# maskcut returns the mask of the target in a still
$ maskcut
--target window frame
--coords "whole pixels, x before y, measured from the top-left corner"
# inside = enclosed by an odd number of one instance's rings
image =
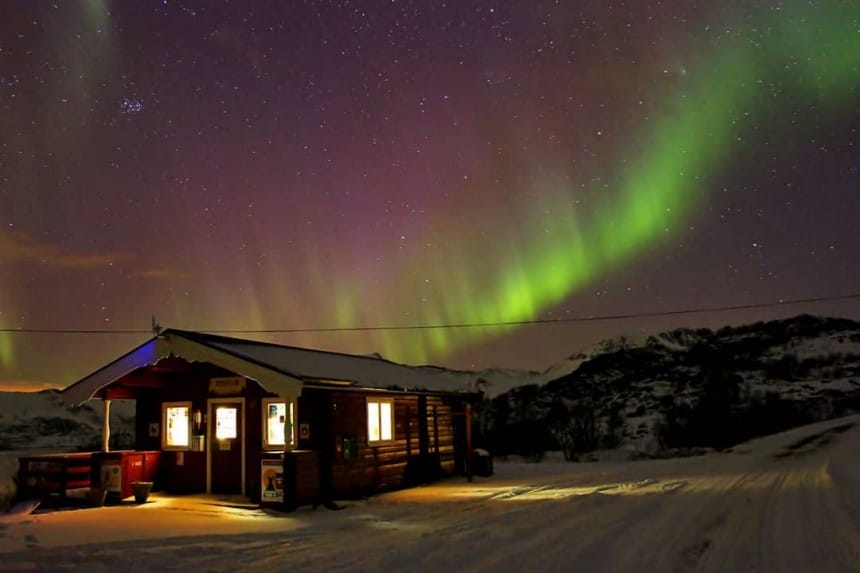
[[[266,451],[291,451],[295,449],[297,445],[297,400],[274,396],[276,397],[264,397],[261,402],[262,438],[262,448]],[[292,414],[292,422],[290,430],[289,442],[282,444],[273,444],[268,442],[268,428],[267,411],[270,403],[285,403],[287,406],[287,415]],[[287,441],[285,434],[285,443]]]
[[[395,422],[395,401],[393,397],[372,397],[368,396],[366,399],[365,411],[366,415],[366,435],[368,446],[372,447],[390,444],[396,441]],[[378,405],[379,417],[377,421],[379,424],[380,438],[376,440],[371,440],[370,411],[370,405],[374,403]],[[391,434],[390,438],[384,438],[382,434],[382,403],[390,404],[390,419],[389,419]]]
[[[176,401],[174,402],[162,402],[162,415],[161,442],[162,450],[167,451],[190,451],[192,439],[192,401]],[[167,413],[170,408],[185,408],[187,411],[188,429],[187,427],[188,445],[172,445],[168,444],[168,434]]]

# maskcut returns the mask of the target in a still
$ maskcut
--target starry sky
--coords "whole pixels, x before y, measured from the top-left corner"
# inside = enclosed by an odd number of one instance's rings
[[[208,331],[292,330],[284,333],[234,333],[251,338],[454,367],[546,368],[603,337],[687,326],[716,326],[808,313],[860,318],[860,298],[698,314],[587,321],[578,318],[748,305],[860,293],[860,4],[833,0],[787,1],[362,0],[55,2],[6,0],[0,10],[0,386],[7,388],[66,386],[147,339],[153,315],[161,326]],[[377,326],[494,325],[390,330]],[[91,334],[27,332],[23,330],[109,331]]]

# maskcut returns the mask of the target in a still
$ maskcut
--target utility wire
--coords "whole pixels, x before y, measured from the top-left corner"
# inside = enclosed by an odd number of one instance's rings
[[[201,330],[200,332],[216,334],[257,334],[302,333],[358,332],[393,330],[418,330],[460,328],[476,328],[590,322],[622,320],[733,311],[838,301],[860,299],[860,293],[840,295],[803,298],[779,301],[725,306],[701,307],[675,310],[631,313],[607,315],[492,322],[439,324],[355,327],[277,329],[237,330]],[[152,334],[152,330],[49,329],[23,329],[1,328],[0,333],[91,335],[127,335]]]
[[[19,334],[47,334],[80,335],[127,335],[152,334],[153,330],[117,330],[83,329],[43,329],[21,328],[0,328],[0,333]],[[198,331],[209,333],[246,332],[308,332],[307,330],[287,331],[289,330],[279,331],[213,331]]]

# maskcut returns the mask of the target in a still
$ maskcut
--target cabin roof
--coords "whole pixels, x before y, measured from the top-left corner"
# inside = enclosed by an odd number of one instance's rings
[[[288,398],[300,396],[303,387],[336,389],[351,388],[428,392],[433,393],[473,393],[476,376],[429,366],[408,366],[373,356],[353,355],[175,329],[166,330],[96,371],[64,389],[61,394],[65,402],[77,404],[90,400],[102,389],[138,368],[154,365],[160,360],[172,356],[183,358],[189,362],[207,362],[256,381],[269,391]]]

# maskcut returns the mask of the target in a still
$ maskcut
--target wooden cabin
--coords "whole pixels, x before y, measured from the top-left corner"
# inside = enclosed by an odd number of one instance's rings
[[[63,400],[76,405],[95,398],[104,401],[105,421],[103,452],[93,455],[92,480],[108,481],[121,498],[129,492],[129,479],[151,478],[155,487],[168,492],[242,494],[261,503],[288,507],[402,488],[460,472],[471,476],[471,403],[477,396],[463,374],[432,367],[410,367],[374,357],[335,353],[169,329],[62,391]],[[108,452],[110,402],[119,398],[136,400],[135,452]]]

